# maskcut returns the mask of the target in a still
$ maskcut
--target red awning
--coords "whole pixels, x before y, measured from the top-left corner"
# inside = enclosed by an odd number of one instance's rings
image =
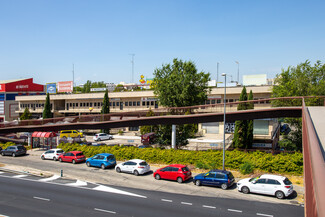
[[[52,132],[34,132],[32,135],[32,137],[43,137],[47,138],[52,137],[56,137],[57,135],[56,133]]]

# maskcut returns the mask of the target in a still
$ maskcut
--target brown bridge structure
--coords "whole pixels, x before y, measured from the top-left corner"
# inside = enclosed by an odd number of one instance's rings
[[[238,120],[247,120],[269,118],[282,118],[287,117],[298,118],[302,118],[304,168],[305,202],[305,216],[325,216],[325,186],[323,183],[325,179],[325,153],[324,149],[325,145],[325,96],[310,96],[308,97],[286,97],[226,103],[226,121],[232,122]],[[16,132],[51,131],[57,131],[71,129],[98,129],[128,127],[148,125],[156,125],[163,124],[174,125],[196,123],[219,122],[223,121],[224,104],[213,104],[209,105],[204,105],[185,107],[165,108],[152,110],[155,116],[146,117],[147,111],[126,112],[122,113],[91,115],[64,117],[41,120],[34,120],[16,121],[0,124],[0,134],[4,134]],[[240,103],[254,103],[254,109],[237,111],[237,105]],[[321,106],[313,107],[306,107],[305,102],[307,100]],[[271,107],[275,101],[277,106],[286,105],[282,107]],[[187,110],[190,114],[184,115]],[[294,106],[298,104],[302,106]]]

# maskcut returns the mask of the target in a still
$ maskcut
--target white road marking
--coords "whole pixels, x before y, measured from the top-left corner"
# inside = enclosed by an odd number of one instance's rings
[[[52,177],[41,179],[37,181],[45,182],[52,181],[57,179],[61,177],[57,175],[53,175]]]
[[[0,174],[3,174],[5,172],[0,171]]]
[[[47,201],[50,201],[50,199],[38,197],[32,197],[35,199]]]
[[[82,181],[78,180],[74,183],[69,183],[65,185],[74,186],[87,186],[87,182]]]
[[[236,212],[241,213],[243,212],[240,210],[228,209],[228,211],[232,212]]]
[[[28,176],[29,175],[17,175],[12,177],[16,178],[20,178]]]
[[[174,202],[172,200],[162,199],[161,198],[162,201],[167,202]]]
[[[269,217],[273,217],[273,215],[264,214],[260,213],[256,213],[256,215]]]
[[[216,207],[212,206],[203,205],[204,208],[207,208],[216,209]]]
[[[107,192],[113,193],[126,195],[131,196],[144,198],[148,198],[145,196],[144,196],[128,192],[120,190],[106,186],[100,185],[92,189],[95,190]]]
[[[185,202],[181,202],[181,204],[188,205],[192,205],[192,203]]]
[[[0,217],[10,217],[5,215],[4,215],[0,214]]]
[[[94,210],[108,213],[115,214],[116,214],[116,212],[102,209],[94,208]]]

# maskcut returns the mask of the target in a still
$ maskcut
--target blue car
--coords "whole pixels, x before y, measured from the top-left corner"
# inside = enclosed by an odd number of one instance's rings
[[[224,190],[233,185],[235,181],[233,174],[231,172],[223,170],[212,170],[207,173],[203,173],[196,175],[193,179],[194,184],[198,186],[203,185],[217,186],[222,188]]]
[[[98,167],[102,167],[100,168],[105,169],[109,167],[115,167],[116,163],[116,160],[114,155],[113,154],[105,153],[100,153],[102,154],[98,154],[86,160],[86,164],[89,168],[91,166]]]

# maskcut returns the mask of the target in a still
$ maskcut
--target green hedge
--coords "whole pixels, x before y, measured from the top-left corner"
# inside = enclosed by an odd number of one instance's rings
[[[62,144],[57,147],[63,149],[65,152],[78,150],[83,152],[87,158],[99,153],[109,153],[114,154],[117,160],[142,159],[150,163],[167,164],[176,163],[190,165],[195,165],[196,167],[205,169],[210,168],[222,168],[222,151],[211,150],[207,151],[195,151],[181,150],[150,148],[141,149],[134,147],[106,146],[81,146],[78,144]],[[302,175],[303,171],[303,154],[298,152],[294,153],[283,153],[275,155],[268,153],[258,151],[254,152],[246,152],[235,150],[231,151],[226,151],[225,166],[228,169],[235,170],[239,170],[241,165],[247,162],[250,162],[254,164],[254,168],[261,171],[272,173],[282,173],[296,175]]]
[[[2,149],[6,149],[9,145],[10,146],[18,145],[12,142],[6,142],[8,143],[3,143],[5,144],[1,143],[0,146]],[[26,145],[26,143],[21,144],[25,146],[24,147],[27,149],[25,150],[29,150],[32,148],[30,146]]]

